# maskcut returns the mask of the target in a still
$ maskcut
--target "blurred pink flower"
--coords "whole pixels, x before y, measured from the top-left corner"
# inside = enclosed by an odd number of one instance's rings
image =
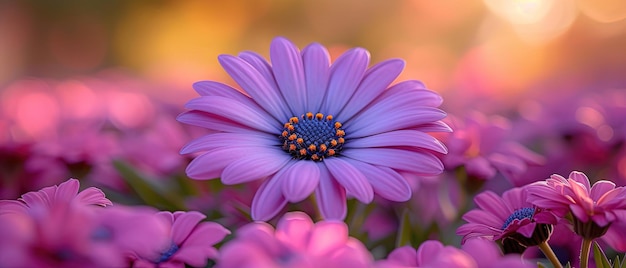
[[[300,268],[315,267],[370,267],[373,263],[373,257],[364,245],[358,240],[348,236],[348,227],[343,221],[329,220],[313,223],[307,214],[300,212],[289,212],[280,219],[275,230],[272,226],[264,222],[254,222],[247,225],[238,230],[236,238],[226,243],[220,250],[220,258],[216,267],[224,268],[281,267],[296,267]]]
[[[208,128],[208,134],[183,146],[181,153],[202,153],[189,164],[186,171],[189,176],[196,179],[213,179],[219,177],[224,184],[236,184],[259,180],[264,180],[252,201],[251,214],[254,220],[270,220],[289,202],[301,202],[314,192],[321,214],[327,219],[344,219],[347,210],[346,196],[352,196],[363,203],[371,203],[375,193],[392,201],[407,201],[412,194],[405,179],[399,172],[406,171],[424,175],[438,175],[444,167],[435,154],[446,152],[445,146],[425,132],[449,131],[449,127],[440,121],[447,115],[437,107],[443,102],[438,94],[429,90],[419,81],[411,80],[390,85],[404,69],[404,61],[396,59],[387,60],[369,68],[370,54],[365,49],[355,48],[346,52],[331,64],[328,50],[319,44],[312,44],[301,50],[285,38],[275,38],[270,45],[271,66],[262,56],[252,52],[243,52],[237,56],[221,55],[218,59],[226,71],[243,89],[238,89],[213,81],[196,82],[193,87],[201,96],[188,102],[186,106],[189,110],[178,117],[179,122]]]
[[[502,197],[490,191],[486,191],[477,195],[474,200],[478,208],[472,210],[463,215],[463,219],[468,222],[457,229],[457,234],[464,236],[461,243],[465,243],[468,239],[476,237],[483,237],[494,241],[509,237],[519,241],[524,240],[526,246],[536,245],[546,240],[549,236],[552,230],[552,226],[547,227],[546,224],[553,224],[557,222],[557,218],[551,213],[538,208],[526,201],[527,197],[527,192],[522,188],[513,188],[503,193]]]
[[[105,206],[112,205],[112,202],[106,198],[104,194],[100,189],[93,187],[87,188],[80,192],[79,191],[80,184],[78,180],[74,179],[70,179],[58,185],[46,187],[36,192],[29,192],[24,194],[17,200],[0,200],[0,208],[3,211],[15,210],[24,211],[38,206],[50,208],[56,205],[64,205],[68,204],[77,205],[90,205]]]
[[[595,238],[604,235],[612,222],[619,221],[626,221],[626,187],[615,187],[614,182],[603,180],[598,181],[591,186],[589,180],[585,174],[577,171],[572,171],[567,179],[557,174],[553,175],[544,181],[534,183],[528,186],[528,201],[539,207],[553,212],[558,216],[562,217],[571,212],[573,216],[574,231],[585,238]]]
[[[502,267],[515,268],[527,268],[536,267],[529,263],[525,263],[519,255],[511,255],[503,256],[495,243],[482,239],[477,238],[468,240],[461,250],[451,246],[444,246],[440,241],[432,240],[424,241],[417,250],[410,246],[404,246],[396,249],[390,253],[386,260],[376,261],[376,268],[400,268],[417,267],[426,268],[430,267],[434,268],[443,267],[474,268]]]
[[[484,180],[491,179],[499,172],[516,185],[520,186],[516,181],[517,177],[524,173],[528,166],[539,165],[545,161],[543,157],[524,147],[510,137],[511,124],[505,117],[494,116],[489,118],[477,111],[464,118],[447,117],[454,132],[441,135],[441,140],[448,146],[448,154],[441,156],[447,170],[463,166],[469,176]]]
[[[160,212],[156,215],[163,219],[171,229],[170,234],[171,242],[159,251],[162,253],[155,259],[146,258],[142,255],[134,262],[133,267],[160,267],[184,267],[186,264],[195,267],[205,267],[208,259],[217,259],[218,252],[214,245],[220,242],[230,232],[218,223],[210,222],[201,222],[206,216],[198,212],[193,211],[187,212],[178,211],[173,213],[169,212]]]

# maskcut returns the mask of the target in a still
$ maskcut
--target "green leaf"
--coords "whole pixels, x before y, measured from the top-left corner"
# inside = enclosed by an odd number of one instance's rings
[[[410,212],[406,207],[403,211],[401,218],[400,226],[396,241],[396,248],[411,244],[411,239],[412,233],[410,218]]]
[[[619,267],[621,262],[620,263],[619,255],[616,255],[614,260],[613,263],[613,268],[621,268]]]
[[[626,268],[626,253],[622,258],[621,268]]]
[[[570,262],[567,262],[564,268],[571,268],[571,266]]]
[[[121,176],[142,200],[148,205],[155,206],[161,209],[165,209],[173,211],[182,210],[187,210],[181,198],[175,192],[167,191],[161,186],[155,183],[155,181],[144,177],[130,165],[121,161],[113,161],[114,166]]]
[[[593,244],[593,248],[594,260],[597,268],[612,268],[610,263],[607,258],[605,254],[596,242],[594,240]]]

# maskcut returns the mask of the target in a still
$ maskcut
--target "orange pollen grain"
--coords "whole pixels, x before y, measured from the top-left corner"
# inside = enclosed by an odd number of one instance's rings
[[[327,150],[327,146],[325,144],[321,144],[320,146],[320,150],[321,152],[325,152]]]
[[[345,132],[344,131],[339,129],[339,130],[336,131],[336,135],[340,137],[344,136],[345,134]]]
[[[330,156],[333,156],[335,154],[335,150],[333,149],[329,149],[327,154]]]
[[[288,128],[288,130],[293,132],[295,129],[296,128],[292,125],[290,125],[286,128]]]
[[[316,116],[317,119],[320,120],[324,118],[324,115],[321,113],[317,113]]]
[[[303,138],[299,138],[296,140],[298,144],[303,144],[304,143]]]
[[[330,145],[334,147],[335,146],[338,144],[336,140],[332,139],[330,142]]]
[[[332,121],[333,117],[332,115],[327,115],[326,118],[327,121]]]
[[[289,123],[285,123],[284,126],[284,128],[287,128],[292,125]]]
[[[311,159],[315,161],[318,160],[319,160],[319,157],[317,155],[313,155],[312,154]]]
[[[299,152],[301,156],[305,156],[307,154],[306,149],[303,148],[299,150]]]
[[[289,147],[289,151],[295,151],[296,149],[296,145],[292,144],[290,144]]]
[[[295,124],[299,122],[299,119],[296,117],[291,117],[289,121],[291,121],[289,122]]]
[[[312,145],[308,145],[310,146],[308,147],[310,151],[314,152],[314,150],[315,152],[317,148],[316,147],[314,144],[310,144]]]
[[[341,127],[343,125],[339,122],[335,122],[334,127],[337,129]]]
[[[296,134],[291,134],[288,139],[291,141],[293,141],[297,139],[297,138]]]
[[[306,116],[308,119],[312,119],[313,117],[313,113],[309,112],[308,113],[307,111]]]
[[[287,131],[283,131],[281,135],[283,136],[281,137],[287,137],[288,136],[288,132]]]
[[[339,139],[338,137],[338,142],[339,144],[343,144],[345,141],[345,139],[341,137]]]

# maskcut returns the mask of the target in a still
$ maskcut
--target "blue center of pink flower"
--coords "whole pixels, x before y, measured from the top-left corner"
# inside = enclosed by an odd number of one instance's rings
[[[161,254],[160,258],[157,263],[159,263],[164,262],[168,260],[177,252],[179,248],[176,244],[172,243],[172,244],[169,249]]]
[[[507,219],[503,225],[501,229],[504,230],[515,220],[529,219],[533,217],[535,212],[535,208],[522,208],[514,211]]]
[[[280,137],[283,150],[289,153],[296,159],[303,159],[317,161],[322,161],[324,158],[337,155],[341,150],[345,141],[345,131],[341,128],[342,124],[338,121],[334,121],[332,115],[325,116],[321,113],[314,114],[309,112],[299,117],[293,117],[286,123]]]

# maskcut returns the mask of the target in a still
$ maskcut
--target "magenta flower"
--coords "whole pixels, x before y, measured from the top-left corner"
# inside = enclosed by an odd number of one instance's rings
[[[536,166],[541,164],[545,161],[543,157],[524,147],[510,137],[511,127],[510,123],[506,118],[494,116],[489,118],[476,111],[466,118],[462,119],[449,118],[454,132],[446,135],[442,139],[450,152],[442,158],[447,169],[452,169],[463,166],[469,176],[484,180],[493,178],[499,172],[517,186],[523,185],[517,180],[526,170],[528,166]]]
[[[359,240],[348,236],[348,229],[346,224],[340,221],[330,220],[313,223],[307,214],[300,212],[291,212],[284,215],[278,222],[276,229],[264,222],[254,222],[247,225],[238,230],[236,238],[226,243],[220,250],[220,257],[216,267],[225,268],[238,267],[301,267],[305,268],[320,267],[371,267],[373,260],[371,254]]]
[[[406,171],[424,175],[439,174],[444,166],[434,154],[447,152],[444,145],[424,132],[437,131],[449,131],[449,127],[440,121],[446,113],[436,108],[443,101],[439,95],[426,89],[420,81],[406,81],[390,86],[403,69],[404,61],[396,59],[385,61],[369,68],[369,52],[361,48],[355,48],[346,52],[331,65],[327,50],[319,44],[311,44],[301,51],[285,38],[277,38],[271,43],[270,52],[271,65],[255,52],[244,52],[237,56],[221,55],[218,59],[228,74],[241,86],[242,91],[214,81],[197,82],[193,88],[202,96],[187,103],[188,111],[177,117],[180,122],[208,128],[209,134],[193,141],[182,149],[181,153],[203,152],[187,166],[187,174],[194,179],[210,179],[220,177],[224,184],[229,185],[264,179],[252,202],[252,218],[256,220],[270,220],[289,202],[300,202],[314,192],[323,217],[329,219],[343,219],[346,214],[346,195],[352,196],[364,203],[371,202],[375,193],[392,201],[407,201],[412,193],[406,180],[398,171]]]
[[[14,211],[25,211],[35,206],[50,207],[59,204],[88,205],[107,206],[112,204],[112,202],[106,198],[103,192],[99,189],[94,187],[89,187],[79,193],[79,181],[75,179],[70,179],[60,184],[44,188],[36,192],[29,192],[22,195],[22,197],[17,200],[0,200],[0,209],[5,212],[13,210]]]
[[[468,222],[457,229],[457,234],[463,236],[462,243],[465,243],[468,239],[476,237],[483,237],[494,241],[506,238],[512,238],[526,246],[536,245],[546,240],[551,232],[552,227],[547,225],[556,223],[557,219],[553,214],[537,208],[527,201],[527,194],[524,188],[513,188],[503,193],[502,197],[490,191],[486,191],[477,195],[474,200],[478,208],[470,211],[463,215],[463,219]]]
[[[207,216],[195,211],[185,212],[179,211],[174,213],[168,212],[160,212],[156,215],[164,220],[171,229],[170,233],[171,241],[159,250],[160,254],[156,259],[154,256],[139,256],[139,259],[134,262],[134,267],[154,267],[156,263],[160,267],[184,267],[185,264],[195,267],[205,267],[208,259],[216,259],[218,252],[214,245],[222,240],[230,232],[218,223],[210,222],[200,222]]]
[[[441,242],[434,240],[430,240],[423,242],[417,250],[410,246],[404,246],[396,249],[390,253],[387,259],[378,261],[375,266],[378,268],[398,268],[419,267],[423,268],[432,267],[484,268],[491,267],[528,268],[535,267],[529,263],[525,263],[520,256],[512,255],[503,256],[495,243],[482,239],[471,239],[460,249],[450,246],[444,246]]]
[[[559,175],[555,174],[550,177],[546,181],[534,183],[528,186],[528,190],[529,194],[528,201],[537,206],[552,211],[558,216],[564,217],[568,213],[572,213],[575,232],[585,238],[594,238],[602,236],[613,222],[618,221],[626,221],[626,187],[616,187],[614,183],[609,181],[603,180],[598,181],[591,186],[589,180],[585,174],[577,171],[572,171],[567,179]]]

